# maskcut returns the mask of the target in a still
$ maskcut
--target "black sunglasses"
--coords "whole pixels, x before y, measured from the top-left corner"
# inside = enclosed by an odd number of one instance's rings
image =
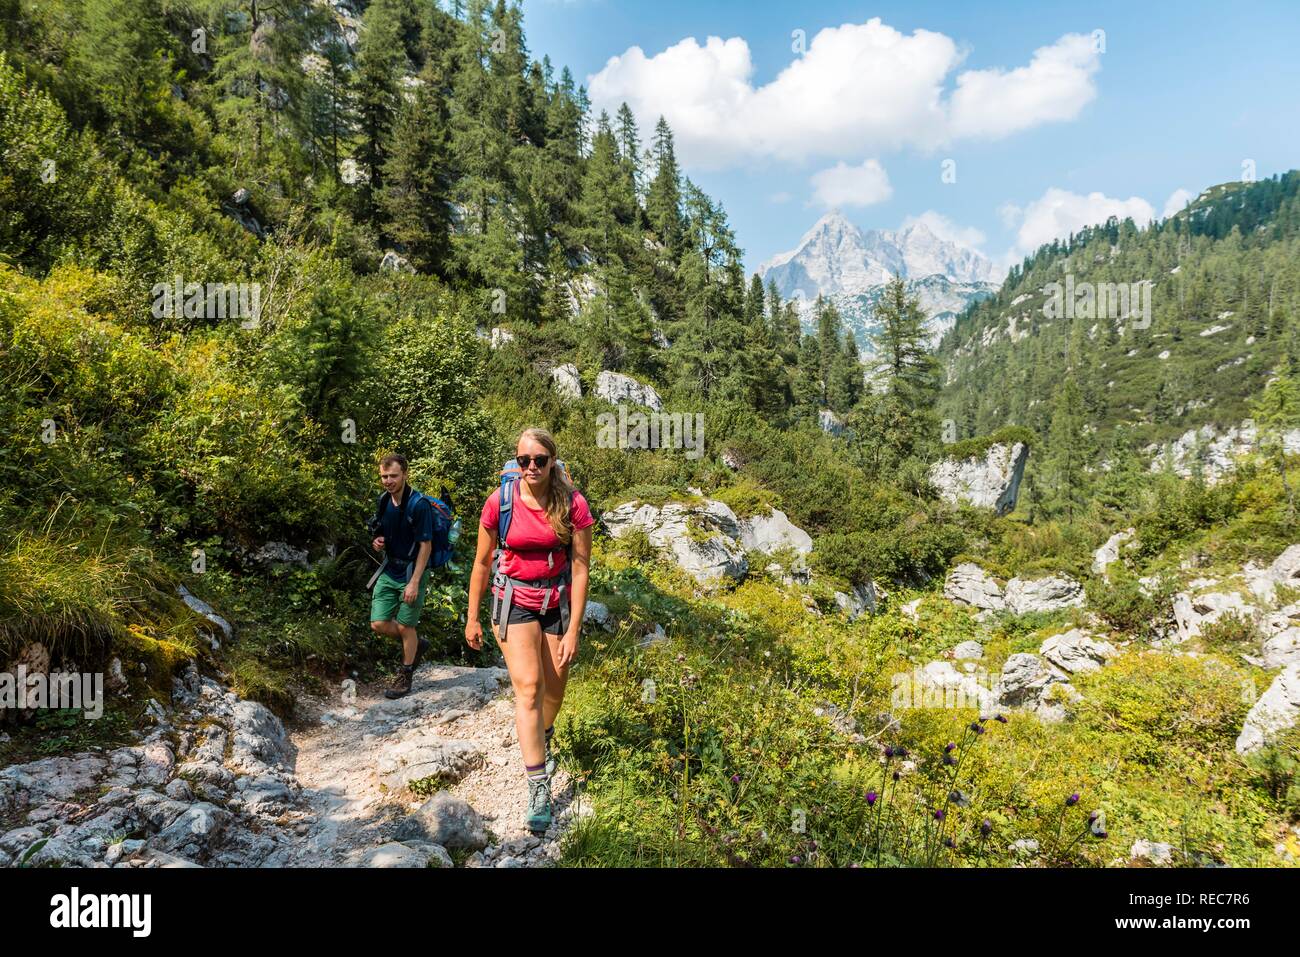
[[[521,469],[527,469],[534,461],[538,469],[542,469],[546,467],[550,460],[550,456],[546,454],[536,455],[537,456],[523,455],[516,456],[516,460]]]

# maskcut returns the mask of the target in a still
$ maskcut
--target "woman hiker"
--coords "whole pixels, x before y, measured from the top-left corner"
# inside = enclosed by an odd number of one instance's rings
[[[466,641],[472,649],[482,649],[482,633],[479,610],[490,575],[493,589],[493,632],[504,656],[515,694],[516,726],[528,783],[527,828],[536,833],[544,832],[552,822],[550,779],[556,765],[549,752],[554,722],[562,703],[569,670],[576,658],[587,593],[593,519],[586,498],[574,488],[558,459],[555,441],[547,431],[530,427],[519,436],[515,455],[520,477],[506,480],[484,503],[469,590]],[[498,542],[503,492],[509,505],[506,541]],[[500,548],[499,559],[493,572],[493,556]]]

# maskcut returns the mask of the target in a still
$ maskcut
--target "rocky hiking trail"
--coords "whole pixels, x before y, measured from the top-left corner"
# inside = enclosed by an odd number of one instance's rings
[[[175,681],[170,710],[152,701],[147,709],[155,724],[137,745],[84,752],[0,768],[0,866],[178,867],[197,866],[248,867],[546,867],[558,860],[562,835],[575,816],[586,812],[562,763],[553,782],[555,823],[544,836],[525,831],[526,790],[514,725],[514,705],[505,669],[426,664],[417,669],[412,693],[396,701],[383,698],[383,685],[360,686],[348,681],[328,699],[301,698],[289,728],[259,703],[242,700],[191,664]]]

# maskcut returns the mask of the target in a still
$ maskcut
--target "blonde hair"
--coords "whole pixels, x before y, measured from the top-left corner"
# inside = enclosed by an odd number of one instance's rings
[[[545,429],[530,426],[522,431],[515,445],[527,437],[542,445],[550,456],[551,468],[545,509],[549,523],[561,543],[567,545],[571,542],[573,531],[571,515],[571,502],[575,488],[569,479],[566,470],[560,467],[556,443],[552,435]]]

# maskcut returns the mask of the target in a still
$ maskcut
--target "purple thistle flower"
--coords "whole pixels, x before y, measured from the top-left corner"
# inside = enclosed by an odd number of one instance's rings
[[[952,837],[948,837],[944,839],[944,845],[951,849],[956,849],[956,844]]]
[[[1079,793],[1075,792],[1065,799],[1066,806],[1073,806],[1078,803],[1080,798]]]
[[[895,754],[895,749],[891,746],[887,745],[884,749],[884,755],[886,759],[891,759]]]
[[[900,780],[901,774],[899,771],[895,770],[892,775],[892,779],[896,782]]]
[[[943,764],[948,766],[952,766],[957,764],[957,760],[950,754],[945,754],[943,757]]]
[[[799,864],[801,860],[798,855],[790,856],[789,862],[792,864]]]
[[[1004,724],[1008,723],[1008,720],[1005,714],[999,713],[994,716],[994,720]]]
[[[979,827],[982,835],[986,836],[992,832],[992,822],[988,819],[984,819]]]
[[[957,746],[954,742],[949,742],[944,748],[945,753],[951,752],[955,750]]]
[[[943,809],[936,809],[934,812],[934,817],[937,821],[941,821],[945,818],[945,813]]]
[[[1090,812],[1088,816],[1088,821],[1091,823],[1096,821],[1099,815],[1095,809],[1094,811]]]
[[[979,722],[971,722],[970,728],[976,735],[985,733],[985,730]]]
[[[879,797],[875,791],[868,791],[865,796],[867,804],[873,807]]]
[[[739,784],[741,780],[741,776],[737,773],[732,775],[731,782],[734,784]]]
[[[900,758],[905,758],[908,756],[908,752],[905,747],[899,746],[894,749],[894,755]]]

